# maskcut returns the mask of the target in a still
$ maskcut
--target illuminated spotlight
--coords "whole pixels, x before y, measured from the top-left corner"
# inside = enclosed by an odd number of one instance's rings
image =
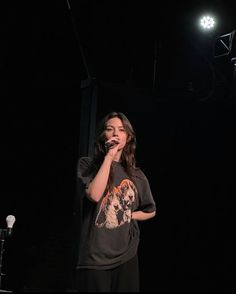
[[[205,30],[210,30],[214,28],[215,26],[215,22],[214,18],[208,15],[207,16],[203,16],[200,20],[200,26]]]

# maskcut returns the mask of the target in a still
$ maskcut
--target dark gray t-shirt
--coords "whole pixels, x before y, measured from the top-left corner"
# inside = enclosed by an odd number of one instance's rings
[[[134,257],[137,252],[139,241],[139,235],[140,233],[137,221],[131,219],[132,212],[136,210],[141,210],[145,212],[153,212],[156,208],[155,204],[147,178],[141,170],[138,168],[132,181],[120,163],[113,161],[112,166],[114,174],[112,191],[104,194],[98,204],[91,201],[85,196],[83,200],[84,204],[78,261],[77,268],[98,269],[111,269],[116,267]],[[92,164],[92,160],[87,157],[83,157],[79,160],[78,169],[78,177],[85,189],[95,176],[96,170]],[[78,196],[82,197],[86,194]]]

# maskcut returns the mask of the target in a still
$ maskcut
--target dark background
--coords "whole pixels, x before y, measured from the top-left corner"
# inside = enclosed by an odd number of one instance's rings
[[[2,172],[0,214],[1,227],[5,227],[5,217],[13,213],[16,217],[13,236],[5,241],[3,289],[22,291],[70,291],[74,252],[73,210],[76,193],[76,169],[81,141],[85,140],[80,133],[83,95],[79,84],[90,76],[97,86],[96,121],[111,110],[122,111],[128,116],[137,133],[137,160],[149,179],[157,205],[157,216],[148,222],[140,223],[141,230],[140,257],[141,285],[143,291],[235,291],[235,261],[235,214],[235,138],[236,119],[235,115],[236,95],[231,58],[236,57],[235,39],[231,55],[213,59],[216,37],[236,30],[236,1],[158,1],[72,1],[34,1],[30,4],[21,3],[2,9],[1,42],[1,164]],[[216,31],[207,34],[199,30],[195,22],[204,11],[214,12],[218,19]]]

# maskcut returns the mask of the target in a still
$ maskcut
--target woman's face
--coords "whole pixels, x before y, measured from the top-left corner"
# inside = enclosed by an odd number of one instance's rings
[[[128,135],[124,127],[122,122],[119,118],[115,117],[113,118],[112,118],[107,121],[104,134],[105,134],[105,140],[113,140],[118,143],[120,148],[118,149],[123,149],[126,144],[128,136]]]

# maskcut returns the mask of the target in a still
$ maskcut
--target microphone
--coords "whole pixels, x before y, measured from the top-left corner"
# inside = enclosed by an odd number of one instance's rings
[[[9,215],[6,217],[7,227],[8,236],[11,236],[13,228],[13,226],[15,222],[15,216],[13,215]]]
[[[105,142],[105,146],[106,150],[108,150],[118,144],[119,143],[115,141],[111,141],[109,142]]]

